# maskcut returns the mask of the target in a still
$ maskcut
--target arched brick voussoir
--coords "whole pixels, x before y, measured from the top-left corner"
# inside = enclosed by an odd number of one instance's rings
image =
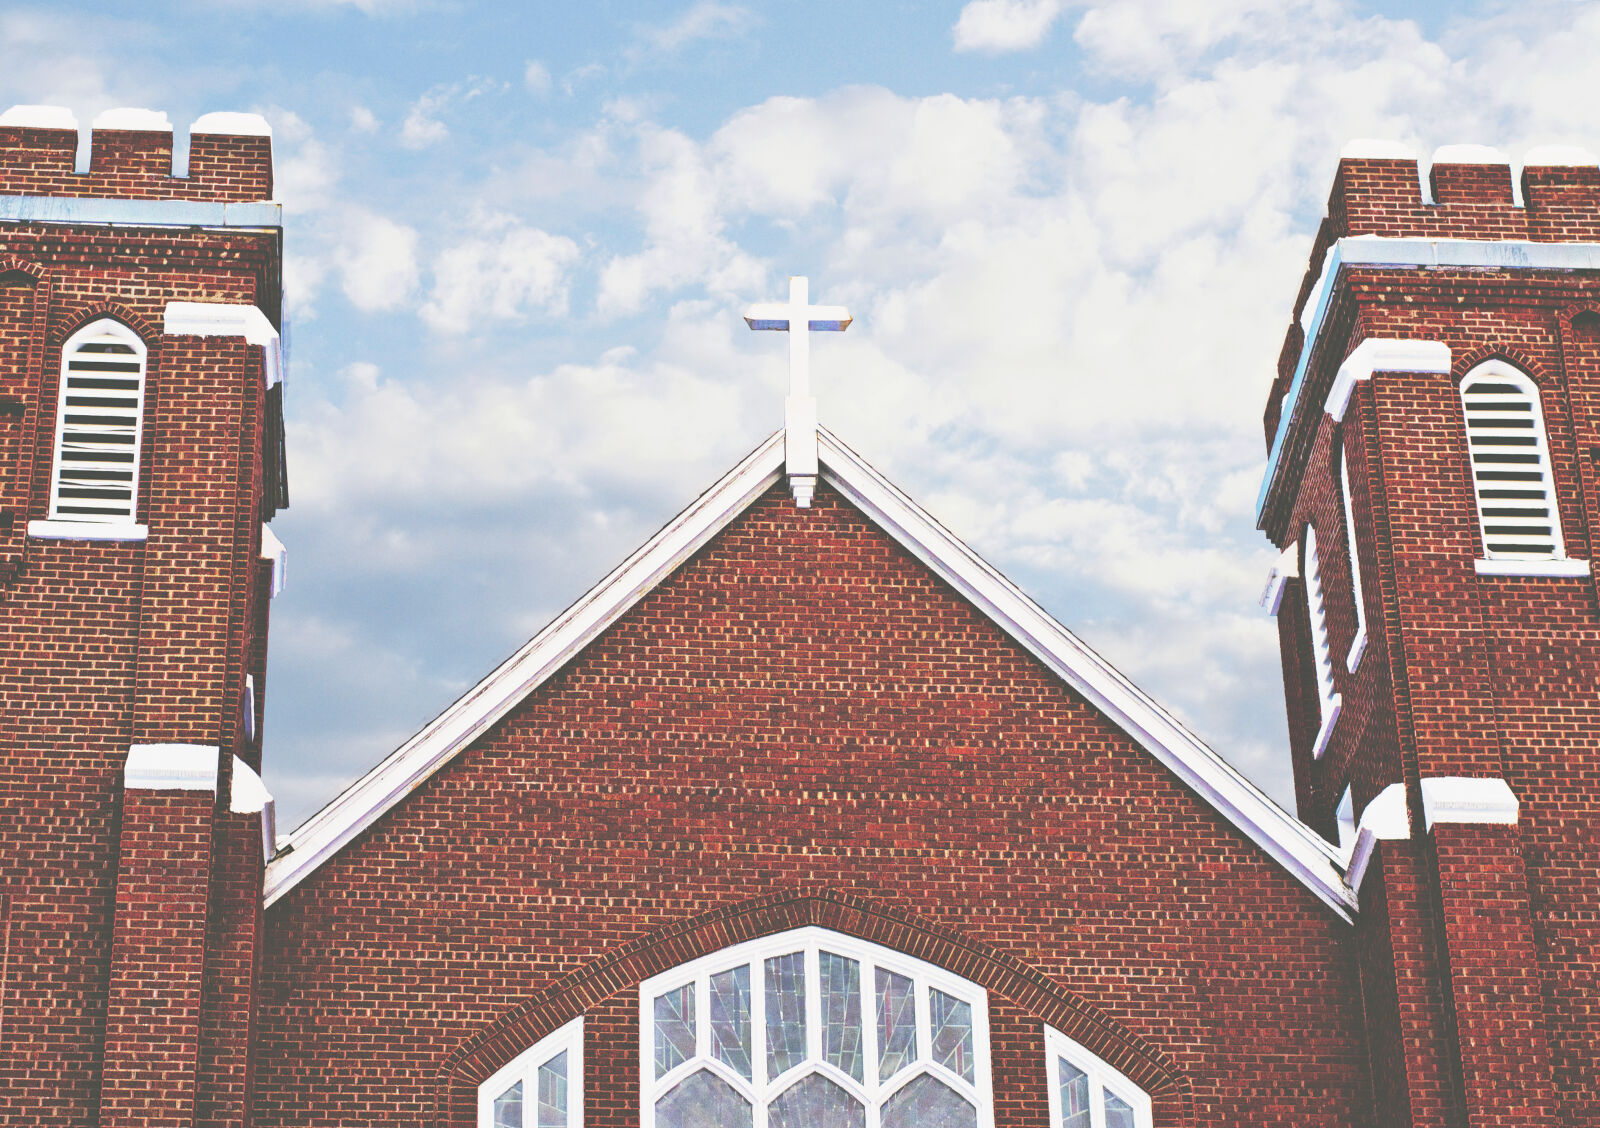
[[[1539,388],[1548,387],[1557,376],[1522,348],[1506,342],[1487,342],[1472,348],[1457,351],[1452,358],[1450,380],[1458,383],[1471,371],[1487,361],[1498,360],[1510,365],[1525,373]]]
[[[650,933],[619,947],[538,993],[463,1045],[448,1058],[440,1074],[433,1122],[441,1128],[474,1128],[478,1085],[529,1045],[617,993],[686,962],[739,943],[811,925],[832,930],[910,955],[968,979],[1085,1046],[1141,1086],[1151,1096],[1156,1128],[1191,1128],[1195,1124],[1192,1091],[1187,1078],[1162,1056],[1110,1018],[1035,968],[961,935],[867,899],[827,889],[784,892],[728,906]]]
[[[110,318],[124,323],[153,351],[162,339],[161,327],[139,312],[118,302],[98,301],[87,301],[64,306],[53,314],[50,336],[50,348],[59,349],[75,333],[86,325],[103,318]]]
[[[0,276],[16,273],[26,274],[33,278],[36,283],[45,279],[46,267],[41,263],[7,254],[0,256]]]

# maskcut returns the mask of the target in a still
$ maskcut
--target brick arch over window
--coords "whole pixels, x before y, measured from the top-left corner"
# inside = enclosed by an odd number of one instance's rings
[[[142,339],[153,356],[157,345],[162,339],[161,327],[130,307],[117,302],[96,301],[80,303],[55,311],[50,336],[51,347],[59,350],[71,336],[96,320],[109,319],[121,322]]]
[[[469,1128],[476,1123],[478,1086],[522,1050],[587,1010],[657,974],[738,943],[806,926],[825,928],[918,957],[978,985],[1073,1039],[1121,1072],[1150,1095],[1158,1128],[1191,1128],[1195,1124],[1192,1091],[1187,1079],[1161,1056],[1106,1015],[1020,960],[973,945],[970,940],[867,899],[825,890],[807,894],[783,894],[740,903],[652,933],[616,949],[539,993],[451,1055],[442,1068],[436,1090],[434,1122],[440,1128]]]

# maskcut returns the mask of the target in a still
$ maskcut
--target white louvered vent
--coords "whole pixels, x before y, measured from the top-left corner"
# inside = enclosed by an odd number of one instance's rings
[[[1498,361],[1479,366],[1462,381],[1461,389],[1470,459],[1486,558],[1548,559],[1564,557],[1543,419],[1536,388],[1526,376]]]
[[[132,522],[135,513],[146,351],[138,336],[117,321],[102,320],[85,327],[69,339],[64,350],[50,516],[62,520],[84,522]]]
[[[1326,618],[1326,595],[1318,556],[1315,531],[1309,524],[1304,533],[1304,572],[1321,722],[1313,747],[1313,757],[1320,757],[1325,749],[1340,710],[1341,700],[1334,687],[1331,650]]]

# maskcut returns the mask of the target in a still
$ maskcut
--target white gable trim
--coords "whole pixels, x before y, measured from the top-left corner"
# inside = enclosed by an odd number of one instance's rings
[[[825,429],[818,429],[823,478],[1075,690],[1106,715],[1347,921],[1354,918],[1357,900],[1344,881],[1339,850],[1289,815],[1160,707]],[[270,863],[265,878],[265,902],[270,906],[450,760],[615,621],[679,565],[724,528],[783,476],[783,434],[779,431],[594,588],[473,689],[289,836],[289,848]]]

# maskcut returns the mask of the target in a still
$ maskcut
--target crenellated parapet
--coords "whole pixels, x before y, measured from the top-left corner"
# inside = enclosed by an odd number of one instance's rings
[[[116,109],[97,115],[90,130],[88,171],[76,172],[80,128],[71,111],[61,107],[15,106],[0,115],[0,194],[17,196],[90,197],[157,200],[164,199],[232,203],[270,200],[273,190],[271,135],[267,122],[255,114],[213,113],[202,116],[191,127],[187,175],[173,175],[173,128],[163,112],[136,109]]]

